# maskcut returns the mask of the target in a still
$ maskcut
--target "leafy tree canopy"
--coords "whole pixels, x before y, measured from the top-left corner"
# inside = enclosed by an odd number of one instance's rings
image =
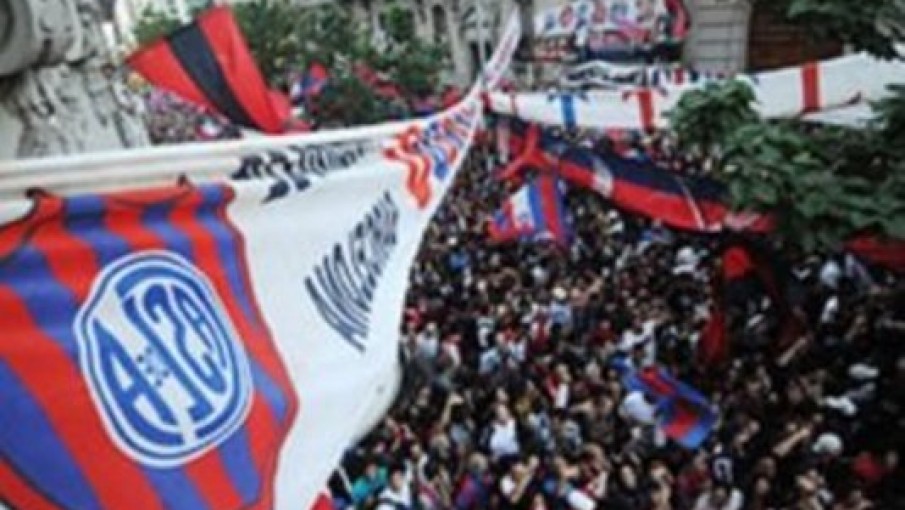
[[[180,26],[180,21],[175,17],[163,12],[156,10],[149,6],[143,11],[141,16],[138,21],[134,30],[134,35],[139,45],[144,45],[151,42],[161,36],[171,32]]]
[[[683,147],[691,148],[714,163],[718,177],[728,185],[731,202],[736,210],[775,213],[778,236],[786,247],[810,253],[840,249],[844,241],[858,234],[869,233],[891,238],[905,239],[905,86],[894,86],[890,97],[872,106],[877,119],[863,129],[812,125],[790,120],[761,121],[752,107],[754,94],[743,81],[730,81],[685,94],[674,111],[671,122]]]
[[[854,235],[868,233],[890,238],[905,239],[905,85],[891,86],[889,97],[872,105],[876,120],[860,128],[814,125],[795,120],[767,121],[760,119],[754,108],[755,94],[744,80],[730,80],[684,94],[671,115],[670,121],[682,147],[699,155],[716,169],[717,177],[727,184],[735,210],[775,213],[778,237],[788,249],[810,253],[837,250]],[[790,21],[803,27],[819,39],[840,40],[880,58],[895,58],[905,35],[905,0],[754,0],[756,8],[776,9]]]

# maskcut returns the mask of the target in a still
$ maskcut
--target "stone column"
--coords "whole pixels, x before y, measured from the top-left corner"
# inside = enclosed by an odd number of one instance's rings
[[[462,8],[462,4],[461,0],[453,0],[445,4],[446,14],[446,19],[447,39],[456,82],[463,87],[468,87],[473,81],[473,77],[471,66],[470,56],[467,44],[464,38],[464,31],[461,24]]]
[[[127,90],[107,48],[101,30],[101,15],[98,2],[91,0],[7,0],[0,3],[0,135],[0,159],[38,157],[142,146],[149,143],[142,117],[142,103]]]

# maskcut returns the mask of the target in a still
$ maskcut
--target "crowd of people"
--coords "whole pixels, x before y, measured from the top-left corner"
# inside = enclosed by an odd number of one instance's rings
[[[374,431],[349,450],[329,486],[337,508],[391,510],[466,510],[499,509],[554,510],[666,509],[719,510],[765,509],[848,510],[905,508],[905,486],[899,453],[905,436],[905,280],[843,253],[791,260],[793,279],[784,290],[806,328],[782,342],[778,305],[763,292],[717,298],[721,239],[673,231],[647,219],[620,212],[592,192],[572,190],[567,197],[575,239],[568,247],[530,240],[507,244],[491,244],[485,223],[511,189],[494,185],[485,160],[500,157],[490,146],[474,151],[430,228],[411,276],[401,337],[406,376],[396,404]],[[658,424],[658,405],[626,387],[617,366],[636,369],[657,366],[705,394],[719,419],[702,447],[688,450],[667,437]],[[226,123],[170,95],[150,89],[143,96],[150,135],[155,144],[239,137]],[[565,141],[630,157],[646,157],[680,175],[697,176],[707,172],[707,162],[680,152],[668,137],[641,138],[622,132],[615,141],[576,131],[558,133]],[[698,356],[698,343],[715,309],[728,303],[729,359],[718,364]]]
[[[754,292],[732,304],[729,322],[730,356],[726,363],[705,364],[696,355],[696,345],[717,301],[712,290],[719,270],[719,239],[671,231],[645,219],[621,213],[590,192],[574,191],[567,196],[576,238],[568,248],[530,240],[504,245],[490,245],[485,229],[487,217],[500,205],[505,190],[493,187],[480,151],[475,151],[430,227],[411,275],[401,339],[407,374],[395,406],[374,431],[351,448],[329,486],[338,508],[393,510],[565,509],[664,509],[725,510],[789,508],[849,510],[905,508],[905,486],[899,454],[905,435],[905,280],[842,253],[791,261],[793,279],[787,291],[807,327],[789,342],[780,342],[776,305],[763,293]],[[690,451],[668,439],[656,423],[657,407],[625,389],[613,362],[617,359],[636,368],[657,365],[705,394],[719,418],[702,447]],[[665,151],[643,146],[675,171],[687,171],[688,162],[667,146]]]
[[[154,144],[166,144],[233,139],[239,138],[241,134],[237,129],[222,118],[212,114],[207,110],[167,92],[144,85],[135,85],[134,88],[138,89],[140,100],[143,106],[143,116],[150,140]]]

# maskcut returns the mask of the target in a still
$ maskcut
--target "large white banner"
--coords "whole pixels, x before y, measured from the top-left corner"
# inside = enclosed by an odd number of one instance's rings
[[[511,13],[502,29],[500,38],[495,51],[486,64],[482,77],[482,84],[485,90],[494,90],[498,88],[506,74],[510,69],[511,62],[520,42],[522,34],[522,29],[520,19],[516,12]]]
[[[672,64],[654,65],[626,64],[616,64],[598,60],[572,66],[559,76],[559,85],[568,90],[584,90],[593,89],[616,90],[624,90],[631,87],[662,87],[692,85],[700,85],[725,79],[723,75],[717,73],[701,72]]]
[[[764,118],[792,117],[841,107],[854,103],[882,98],[888,94],[887,85],[905,82],[905,64],[897,61],[880,61],[865,55],[854,55],[798,67],[733,78],[750,84],[756,95],[755,107]],[[707,86],[707,81],[678,83],[664,83],[657,87],[625,87],[618,90],[594,90],[578,93],[569,92],[555,93],[528,92],[511,94],[496,92],[489,95],[489,108],[495,112],[546,125],[598,129],[627,129],[634,130],[664,128],[668,123],[668,115],[686,91]]]
[[[398,330],[409,271],[424,231],[466,156],[481,112],[478,89],[457,106],[431,119],[309,136],[273,138],[0,164],[0,433],[0,500],[15,508],[116,509],[308,509],[346,449],[381,417],[394,397],[399,378]]]

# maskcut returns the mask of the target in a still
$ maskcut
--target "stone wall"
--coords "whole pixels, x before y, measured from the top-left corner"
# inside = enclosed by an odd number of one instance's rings
[[[101,14],[98,9],[99,3],[92,0],[8,0],[0,3],[0,82],[0,159],[50,156],[146,145],[148,140],[140,115],[141,106],[124,86],[111,62],[101,29]]]
[[[751,8],[748,0],[687,0],[686,5],[692,18],[693,26],[685,47],[685,59],[688,64],[701,70],[729,73],[743,71],[747,65],[749,23]]]

